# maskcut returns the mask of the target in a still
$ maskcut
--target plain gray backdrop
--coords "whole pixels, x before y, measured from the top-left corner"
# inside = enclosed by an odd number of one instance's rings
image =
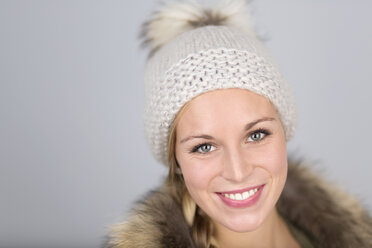
[[[140,25],[157,5],[156,1],[95,1],[69,0],[63,1],[43,0],[0,0],[0,247],[100,247],[109,225],[124,219],[126,212],[134,201],[141,198],[146,191],[157,186],[166,174],[166,169],[154,161],[144,138],[142,119],[144,97],[142,80],[147,52],[140,49],[137,37]],[[257,0],[252,3],[252,11],[259,33],[270,39],[265,43],[296,93],[299,115],[299,126],[294,140],[289,143],[289,151],[298,156],[317,163],[315,167],[330,179],[360,199],[368,209],[372,211],[372,193],[370,186],[372,171],[371,63],[372,53],[372,2],[367,0],[301,0]]]

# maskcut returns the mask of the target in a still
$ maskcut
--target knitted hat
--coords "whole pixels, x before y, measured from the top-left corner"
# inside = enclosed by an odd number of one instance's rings
[[[265,97],[274,105],[284,126],[287,140],[291,138],[294,133],[296,125],[296,113],[293,95],[289,87],[260,41],[251,29],[252,23],[246,11],[246,1],[242,0],[221,1],[217,6],[207,9],[196,3],[174,2],[165,5],[143,24],[141,36],[145,39],[144,44],[150,46],[151,50],[145,72],[145,90],[146,102],[144,115],[145,131],[152,152],[157,160],[163,164],[167,164],[167,150],[170,128],[175,117],[181,108],[193,98],[203,93],[219,89],[235,88],[246,89]]]

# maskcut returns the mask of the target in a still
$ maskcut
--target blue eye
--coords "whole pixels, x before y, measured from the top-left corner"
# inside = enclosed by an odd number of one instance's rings
[[[248,142],[258,142],[262,140],[265,136],[269,134],[267,131],[263,130],[259,130],[257,131],[256,131],[250,134],[248,138]]]
[[[205,144],[201,144],[193,148],[192,152],[196,152],[204,154],[215,150],[216,148],[216,147],[210,144],[206,143]]]

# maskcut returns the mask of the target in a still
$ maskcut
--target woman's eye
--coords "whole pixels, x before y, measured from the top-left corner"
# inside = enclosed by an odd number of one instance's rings
[[[197,151],[200,153],[207,153],[215,150],[216,149],[213,145],[209,144],[203,144],[197,147]]]
[[[266,135],[264,132],[260,131],[256,132],[255,132],[251,134],[248,138],[248,142],[257,142],[263,139]]]

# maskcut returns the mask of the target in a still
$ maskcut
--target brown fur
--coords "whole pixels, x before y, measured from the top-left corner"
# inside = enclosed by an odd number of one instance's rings
[[[313,241],[316,247],[335,248],[346,247],[361,248],[372,247],[372,219],[354,198],[336,188],[331,184],[324,181],[321,177],[302,165],[298,162],[291,162],[289,166],[287,182],[277,205],[278,211],[283,216],[300,229]],[[105,247],[125,248],[140,247],[153,247],[157,248],[164,247],[195,247],[189,228],[183,217],[181,207],[172,197],[169,188],[163,186],[152,192],[141,202],[135,206],[130,217],[127,222],[118,224],[113,227]]]

